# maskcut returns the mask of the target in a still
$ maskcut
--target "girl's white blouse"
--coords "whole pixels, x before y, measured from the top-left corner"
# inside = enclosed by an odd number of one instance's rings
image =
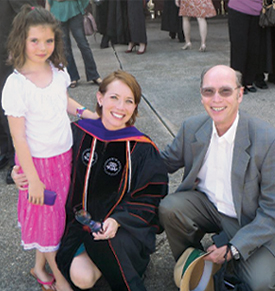
[[[56,68],[51,64],[53,74],[52,81],[47,87],[43,88],[38,87],[24,76],[16,70],[8,77],[2,92],[2,106],[7,116],[20,117],[25,117],[26,136],[32,157],[46,158],[55,156],[63,153],[69,150],[72,145],[72,134],[70,124],[70,120],[67,113],[67,105],[68,101],[67,94],[67,89],[70,83],[70,78],[66,69],[63,71]]]

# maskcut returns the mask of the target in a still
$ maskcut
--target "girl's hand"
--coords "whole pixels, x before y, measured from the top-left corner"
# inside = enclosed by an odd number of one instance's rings
[[[28,190],[28,181],[25,174],[24,173],[20,173],[21,167],[17,165],[16,164],[13,168],[12,173],[11,171],[11,176],[16,185],[16,187],[20,190]]]
[[[44,203],[44,193],[45,185],[39,180],[34,181],[29,183],[29,188],[28,199],[30,203],[38,205],[43,205]]]
[[[111,218],[108,218],[104,221],[103,226],[103,231],[101,232],[96,233],[92,233],[95,240],[102,240],[114,238],[116,234],[119,227],[119,225],[115,219]]]
[[[178,7],[180,7],[180,0],[175,0],[175,5]]]
[[[26,176],[27,180],[29,184],[29,202],[35,204],[42,205],[44,201],[44,190],[45,186],[40,180],[39,176],[33,162],[32,156],[30,150],[27,139],[26,132],[26,124],[25,117],[18,117],[8,116],[8,120],[11,134],[16,153],[20,164]],[[18,187],[22,187],[21,183]]]

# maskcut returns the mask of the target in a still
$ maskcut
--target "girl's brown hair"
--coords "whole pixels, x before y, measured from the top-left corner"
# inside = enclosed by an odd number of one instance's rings
[[[53,64],[57,68],[62,70],[66,64],[66,59],[64,53],[62,36],[62,32],[59,23],[51,13],[45,9],[41,7],[32,7],[28,4],[24,4],[17,15],[13,21],[12,28],[8,40],[7,44],[7,48],[9,55],[7,63],[18,69],[22,68],[25,63],[26,59],[25,52],[26,45],[26,41],[30,27],[42,25],[49,26],[52,30],[54,34],[55,38],[55,47],[53,52],[49,59]]]
[[[129,120],[125,125],[130,126],[134,124],[136,120],[136,118],[138,114],[138,104],[140,103],[141,97],[141,88],[134,76],[126,72],[121,70],[117,70],[105,77],[99,87],[99,92],[103,95],[106,93],[108,85],[114,81],[119,80],[128,86],[132,92],[134,96],[134,100],[136,105],[136,107],[133,114]],[[97,114],[101,117],[102,115],[102,108],[97,102],[96,109]]]

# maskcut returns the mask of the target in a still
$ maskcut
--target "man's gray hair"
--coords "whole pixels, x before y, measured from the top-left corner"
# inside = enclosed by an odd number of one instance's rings
[[[237,71],[233,69],[235,72],[236,77],[236,81],[237,87],[242,87],[242,76],[241,72]],[[216,66],[210,66],[212,67],[208,67],[204,68],[201,74],[200,87],[201,89],[203,85],[203,83],[204,77],[207,72],[214,67]]]

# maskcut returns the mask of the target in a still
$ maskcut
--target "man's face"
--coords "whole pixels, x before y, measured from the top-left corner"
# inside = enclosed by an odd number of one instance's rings
[[[203,80],[203,84],[201,90],[201,101],[206,111],[212,119],[216,127],[217,131],[220,136],[224,134],[230,127],[233,123],[237,115],[239,105],[242,101],[243,93],[243,88],[238,88],[236,82],[236,76],[235,71],[228,67],[224,66],[217,66],[210,69],[205,75]]]

